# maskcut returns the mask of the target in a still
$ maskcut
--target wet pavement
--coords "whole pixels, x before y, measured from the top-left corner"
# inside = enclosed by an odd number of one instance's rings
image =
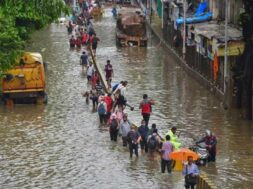
[[[80,51],[69,49],[67,32],[65,26],[53,24],[43,31],[35,33],[27,50],[42,51],[43,59],[48,62],[46,71],[47,79],[48,105],[16,105],[11,111],[0,106],[0,188],[117,188],[164,188],[179,189],[183,188],[181,172],[175,172],[171,175],[160,174],[159,160],[151,161],[144,155],[130,160],[128,150],[122,147],[121,142],[113,143],[109,140],[109,134],[107,128],[99,126],[97,114],[93,112],[91,104],[87,106],[81,93],[88,90],[86,77],[81,73],[79,62]],[[173,126],[177,126],[182,131],[181,138],[186,146],[191,145],[194,139],[200,137],[207,128],[212,130],[218,138],[218,149],[217,162],[208,164],[206,168],[201,168],[218,187],[232,189],[239,188],[248,189],[252,188],[253,168],[253,150],[252,146],[253,138],[253,128],[251,122],[238,120],[237,112],[228,112],[222,109],[219,101],[197,82],[185,73],[183,69],[177,65],[177,61],[168,51],[160,46],[155,36],[149,33],[149,46],[145,48],[117,48],[115,44],[115,21],[111,15],[110,10],[106,10],[104,17],[98,20],[94,20],[94,27],[101,41],[98,46],[97,55],[97,61],[103,65],[110,59],[115,71],[114,81],[127,80],[129,83],[127,97],[130,104],[136,107],[134,111],[127,110],[130,120],[140,124],[141,116],[137,106],[142,98],[142,94],[146,93],[157,102],[153,109],[150,123],[156,123],[162,136]]]

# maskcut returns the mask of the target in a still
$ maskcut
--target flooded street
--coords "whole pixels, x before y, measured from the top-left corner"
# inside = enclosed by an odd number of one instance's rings
[[[46,68],[47,81],[48,105],[17,105],[11,110],[0,106],[0,188],[8,189],[15,188],[150,188],[160,188],[179,189],[183,188],[181,172],[175,172],[171,175],[161,174],[159,161],[151,162],[146,155],[142,155],[138,158],[129,159],[128,149],[123,148],[120,139],[117,144],[110,141],[107,128],[99,126],[97,113],[92,111],[92,105],[86,105],[81,93],[88,90],[87,81],[81,72],[79,61],[81,51],[69,50],[68,37],[65,25],[52,25],[43,31],[35,33],[28,50],[42,52],[44,61],[48,63]],[[213,131],[218,139],[218,146],[217,163],[210,163],[206,168],[201,168],[219,188],[236,189],[248,189],[253,188],[253,127],[251,122],[238,120],[236,113],[223,110],[220,106],[220,102],[181,68],[167,50],[160,46],[156,38],[149,33],[149,48],[117,48],[115,44],[115,21],[112,17],[110,10],[106,10],[104,17],[99,20],[94,20],[94,27],[100,40],[97,51],[97,61],[103,66],[109,58],[114,68],[114,81],[126,80],[129,82],[127,96],[129,103],[135,107],[134,111],[127,110],[130,120],[138,124],[142,119],[138,106],[143,94],[146,93],[157,102],[153,109],[150,123],[156,123],[162,137],[173,126],[177,126],[182,131],[181,138],[186,146],[190,146],[194,139],[201,137],[207,128]]]

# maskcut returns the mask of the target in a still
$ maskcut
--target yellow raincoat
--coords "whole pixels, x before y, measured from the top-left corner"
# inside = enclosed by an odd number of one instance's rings
[[[170,142],[174,145],[175,149],[176,150],[180,148],[181,147],[181,143],[180,143],[178,138],[176,134],[172,134],[174,133],[170,130],[170,131],[167,132],[169,133],[165,134],[170,136]]]

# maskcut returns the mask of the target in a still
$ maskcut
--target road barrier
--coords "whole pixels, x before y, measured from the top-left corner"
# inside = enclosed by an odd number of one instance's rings
[[[197,182],[197,186],[196,189],[217,189],[217,187],[208,179],[206,175],[202,173],[198,178]]]

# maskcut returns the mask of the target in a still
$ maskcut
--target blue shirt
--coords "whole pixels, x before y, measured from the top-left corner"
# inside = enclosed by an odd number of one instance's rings
[[[143,125],[139,127],[138,130],[138,131],[141,136],[143,140],[146,140],[148,135],[149,130],[148,126],[145,126]]]
[[[87,65],[89,63],[88,59],[88,55],[86,54],[82,54],[80,58],[82,63],[82,64]]]
[[[192,163],[191,165],[186,165],[184,166],[183,175],[193,174],[198,175],[199,175],[199,170],[196,164]]]

